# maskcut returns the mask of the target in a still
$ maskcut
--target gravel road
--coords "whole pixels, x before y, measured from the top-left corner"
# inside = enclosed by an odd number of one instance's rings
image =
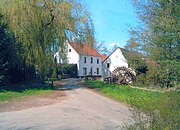
[[[127,120],[130,116],[130,112],[128,107],[118,102],[98,94],[88,89],[79,86],[80,79],[69,79],[67,80],[63,80],[62,84],[63,90],[66,94],[68,98],[58,103],[53,104],[45,106],[38,107],[17,111],[8,112],[0,113],[0,130],[29,130],[33,129],[34,130],[117,130],[121,129],[122,123]]]

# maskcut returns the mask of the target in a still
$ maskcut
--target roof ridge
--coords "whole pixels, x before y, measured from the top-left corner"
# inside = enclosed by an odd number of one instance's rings
[[[96,49],[92,46],[88,44],[87,43],[83,44],[79,42],[69,42],[69,43],[74,50],[79,54],[84,55],[94,56],[101,57],[101,56]]]

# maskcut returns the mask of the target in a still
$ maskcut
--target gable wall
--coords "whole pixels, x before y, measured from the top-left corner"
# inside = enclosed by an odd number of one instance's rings
[[[67,63],[72,64],[77,64],[78,75],[79,77],[79,71],[80,67],[79,64],[80,56],[72,47],[68,42],[67,44]],[[72,51],[69,51],[70,50]]]
[[[87,74],[85,75],[91,75],[91,67],[92,69],[92,75],[97,76],[102,76],[102,57],[85,55],[80,54],[79,55],[76,51],[69,43],[65,43],[66,49],[65,49],[67,56],[67,63],[70,64],[77,64],[78,76],[82,77],[85,76],[83,72],[83,68],[87,68]],[[60,58],[58,54],[60,52],[57,52],[54,56],[58,57],[57,58],[58,63],[64,63],[60,61],[63,59]],[[86,57],[86,63],[84,63],[84,57]],[[99,68],[99,74],[97,74],[97,68]],[[91,58],[93,58],[93,63],[91,63]],[[97,59],[99,59],[99,64],[97,63]],[[68,50],[71,49],[71,51]]]
[[[111,72],[117,68],[118,67],[123,67],[123,66],[128,68],[128,64],[127,61],[123,55],[120,49],[121,48],[117,48],[103,63],[103,76],[104,78],[109,76]],[[108,68],[107,69],[107,65],[109,62],[110,67]]]
[[[128,64],[127,61],[123,55],[120,49],[118,48],[114,53],[109,56],[109,59],[111,63],[110,64],[110,70],[111,72],[118,67],[122,67],[123,66],[128,68]]]
[[[79,54],[74,50],[70,44],[68,44],[68,48],[67,51],[68,51],[67,55],[68,63],[71,64],[78,64],[79,62]],[[71,51],[72,52],[69,51],[70,49]]]

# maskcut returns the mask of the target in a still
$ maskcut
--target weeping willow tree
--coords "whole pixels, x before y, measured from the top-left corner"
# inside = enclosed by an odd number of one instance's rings
[[[71,39],[77,40],[77,39],[83,42],[86,41],[87,43],[94,44],[94,31],[93,24],[88,12],[78,1],[74,0],[0,0],[0,7],[1,11],[5,18],[7,23],[8,23],[11,30],[15,35],[16,40],[22,44],[23,48],[23,55],[27,63],[35,65],[41,76],[42,80],[44,79],[45,73],[47,69],[49,64],[52,63],[53,54],[59,46],[63,48],[65,40],[73,40]]]

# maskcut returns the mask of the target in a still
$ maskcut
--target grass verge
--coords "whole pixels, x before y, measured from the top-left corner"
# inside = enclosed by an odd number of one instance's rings
[[[0,92],[0,102],[3,102],[13,100],[20,98],[27,97],[25,96],[30,96],[42,94],[50,93],[54,90],[46,90],[34,89],[30,90],[32,89],[28,90],[25,90],[21,92],[16,92],[8,91]]]
[[[0,102],[2,102],[14,100],[25,97],[30,96],[38,95],[43,94],[47,94],[52,92],[55,88],[54,86],[44,85],[27,85],[25,86],[21,86],[19,87],[15,86],[19,89],[4,90],[0,90]],[[14,85],[13,88],[15,88]],[[9,88],[11,87],[6,87]]]
[[[157,119],[152,119],[155,123],[153,124],[153,128],[157,129],[161,129],[161,128],[169,130],[170,129],[178,129],[180,128],[179,124],[180,120],[180,93],[176,92],[168,92],[164,93],[154,92],[132,88],[126,85],[124,85],[106,84],[100,81],[84,81],[85,85],[90,88],[98,88],[103,94],[119,101],[124,102],[130,105],[131,106],[148,113],[151,115],[155,114]]]

